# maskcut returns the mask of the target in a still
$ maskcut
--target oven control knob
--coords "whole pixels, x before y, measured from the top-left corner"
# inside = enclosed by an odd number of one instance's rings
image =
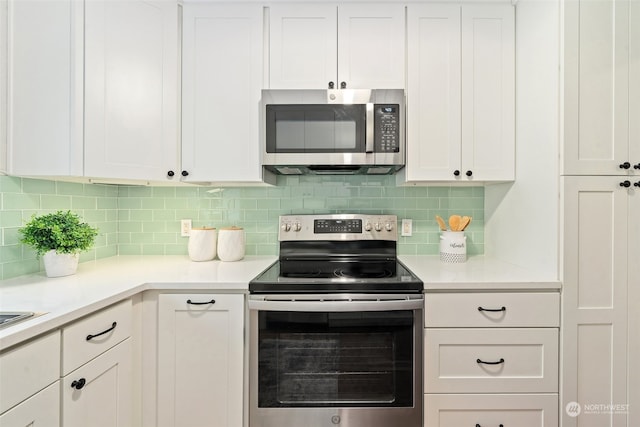
[[[388,231],[392,231],[393,227],[393,225],[389,222],[385,224],[385,229]]]
[[[376,223],[375,226],[375,230],[377,231],[381,231],[382,227],[380,223]]]
[[[295,222],[293,226],[293,230],[297,232],[301,230],[301,224],[299,222]]]
[[[281,226],[282,231],[287,232],[289,232],[291,228],[291,225],[288,223],[283,223]]]
[[[372,228],[371,224],[367,222],[365,225],[365,231],[371,231],[372,229]]]

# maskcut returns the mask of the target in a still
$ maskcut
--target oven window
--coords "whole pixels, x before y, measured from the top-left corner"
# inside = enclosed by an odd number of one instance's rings
[[[364,407],[368,406],[409,407],[413,406],[413,349],[413,311],[361,312],[286,312],[260,311],[259,315],[258,392],[258,407]]]
[[[366,119],[364,105],[266,105],[266,146],[267,152],[276,153],[326,152],[364,152]]]

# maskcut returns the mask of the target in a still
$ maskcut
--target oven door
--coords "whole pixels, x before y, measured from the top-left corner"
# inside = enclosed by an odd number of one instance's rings
[[[414,427],[422,426],[422,332],[423,295],[419,294],[408,295],[327,294],[319,295],[251,295],[248,303],[250,320],[250,427],[298,426],[313,427],[389,427],[393,426]]]

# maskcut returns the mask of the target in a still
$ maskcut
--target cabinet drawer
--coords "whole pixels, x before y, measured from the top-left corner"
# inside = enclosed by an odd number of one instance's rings
[[[56,331],[0,354],[0,414],[39,391],[58,380],[60,373],[60,334]]]
[[[425,295],[425,327],[559,327],[559,293],[532,293],[476,293],[454,294],[449,293]]]
[[[0,427],[14,427],[18,426],[37,427],[57,427],[60,423],[60,384],[56,382],[0,416]]]
[[[523,329],[425,329],[425,393],[490,393],[513,392],[558,392],[558,330],[553,328]]]
[[[126,300],[90,315],[63,328],[62,338],[63,346],[63,376],[67,374],[130,336],[132,319],[132,300]]]
[[[500,425],[507,427],[511,426],[530,427],[558,427],[558,394],[484,395],[434,395],[426,394],[424,408],[425,408],[424,427],[456,427],[467,426],[496,427]]]

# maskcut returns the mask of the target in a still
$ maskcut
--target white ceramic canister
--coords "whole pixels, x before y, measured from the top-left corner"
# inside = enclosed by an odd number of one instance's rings
[[[440,260],[449,263],[460,263],[465,262],[467,257],[466,246],[466,237],[463,231],[442,231],[440,237]]]
[[[243,228],[233,226],[231,227],[222,228],[219,230],[218,241],[218,256],[221,261],[237,261],[243,259],[245,254],[245,233]]]
[[[189,256],[192,261],[209,261],[214,259],[216,255],[216,228],[203,227],[201,228],[191,228],[188,243],[188,252]]]

